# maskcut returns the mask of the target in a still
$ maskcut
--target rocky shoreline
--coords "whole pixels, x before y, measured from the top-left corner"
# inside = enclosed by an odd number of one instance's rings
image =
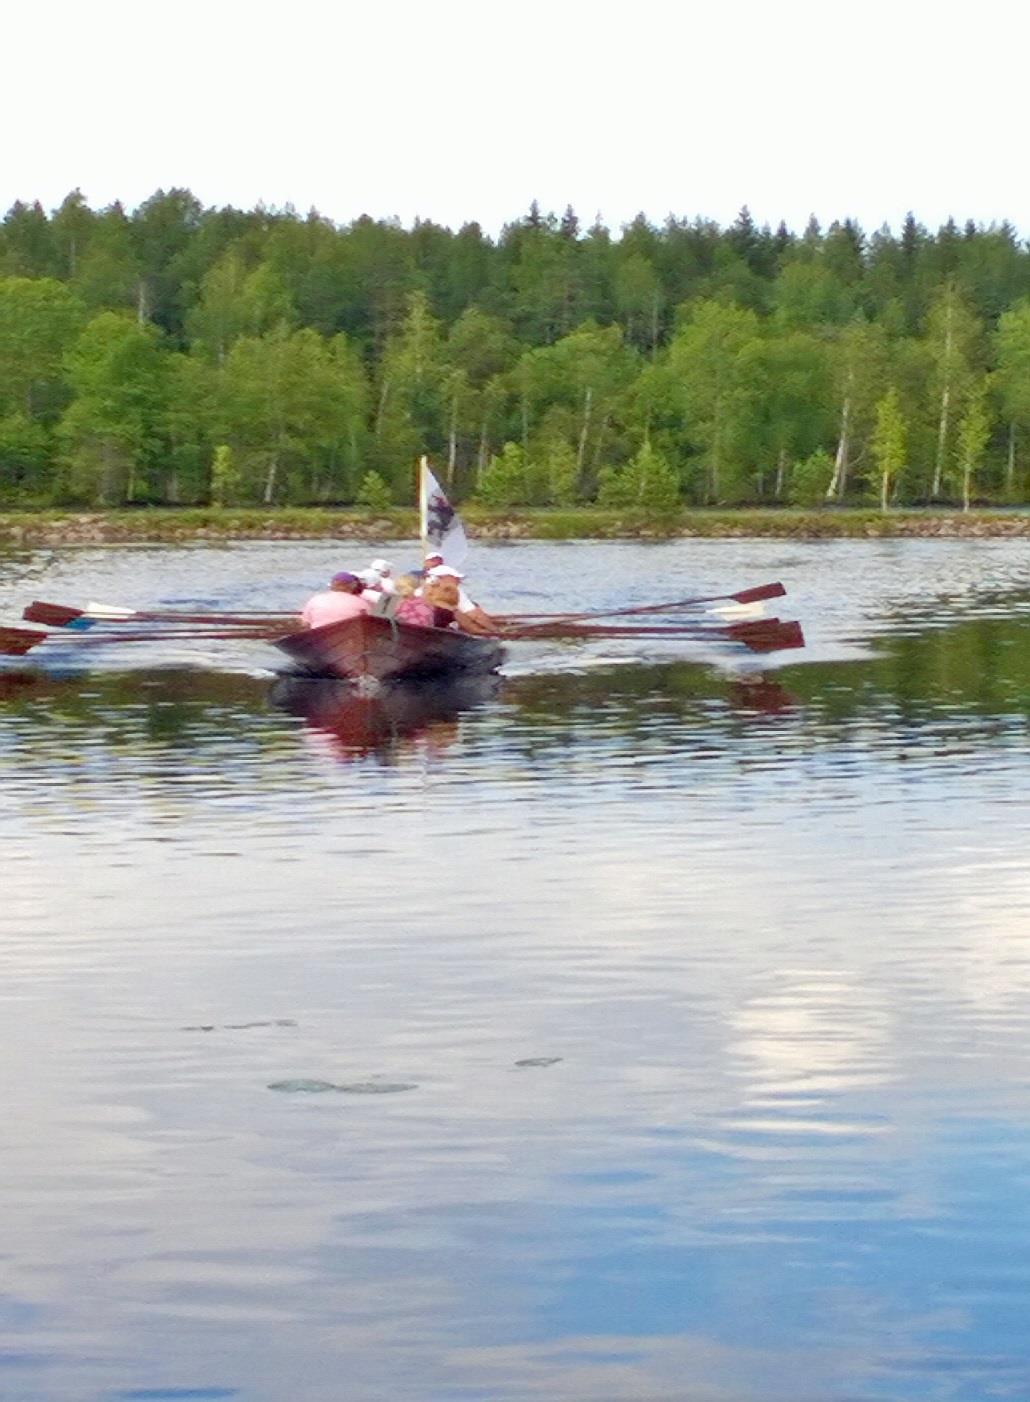
[[[1030,537],[1030,512],[1008,511],[963,512],[938,510],[905,510],[885,514],[857,509],[821,510],[692,510],[659,517],[645,513],[585,509],[488,512],[473,508],[464,515],[470,536],[483,540],[526,540],[728,538],[838,539],[913,538],[931,539]],[[281,510],[145,509],[98,512],[17,511],[0,515],[0,546],[29,548],[164,543],[190,543],[333,538],[370,542],[417,537],[417,521],[414,511],[368,512],[298,508]]]

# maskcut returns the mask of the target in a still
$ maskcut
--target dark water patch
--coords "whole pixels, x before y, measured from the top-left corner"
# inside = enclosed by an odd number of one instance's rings
[[[268,1089],[288,1094],[318,1094],[337,1091],[337,1084],[323,1080],[307,1078],[290,1078],[268,1084]]]
[[[294,1078],[268,1084],[268,1089],[288,1094],[318,1094],[332,1092],[367,1095],[392,1094],[417,1089],[417,1083],[373,1079],[364,1081],[336,1083],[316,1079]]]
[[[123,1402],[220,1402],[220,1400],[240,1396],[240,1389],[219,1387],[183,1388],[143,1388],[117,1391],[109,1395]]]
[[[181,1030],[189,1032],[210,1032],[220,1030],[245,1030],[275,1028],[294,1028],[299,1025],[294,1019],[273,1019],[271,1020],[257,1020],[239,1023],[215,1024],[196,1024],[183,1026]]]

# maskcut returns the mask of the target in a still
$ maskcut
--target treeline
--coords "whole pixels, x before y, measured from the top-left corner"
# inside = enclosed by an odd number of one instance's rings
[[[756,226],[745,208],[731,227],[671,218],[658,228],[641,216],[618,232],[531,210],[492,240],[474,223],[457,230],[361,218],[346,226],[289,210],[204,209],[187,190],[160,191],[131,214],[118,204],[94,212],[77,190],[49,215],[38,205],[14,204],[0,227],[0,502],[10,505],[410,503],[415,459],[428,451],[457,494],[494,505],[675,504],[1022,502],[1030,498],[1030,253],[1009,225],[924,228],[910,215],[897,235],[886,227],[868,236],[852,220],[795,232]]]

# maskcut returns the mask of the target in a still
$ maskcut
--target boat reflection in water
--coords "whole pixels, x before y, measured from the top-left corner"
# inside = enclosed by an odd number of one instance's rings
[[[773,715],[792,710],[798,703],[798,698],[786,689],[777,678],[763,674],[739,678],[732,682],[728,691],[728,701],[734,709]]]
[[[386,761],[414,745],[423,745],[429,753],[447,750],[459,737],[458,715],[495,697],[501,688],[501,677],[490,673],[388,685],[373,695],[365,694],[351,683],[338,679],[283,674],[275,680],[270,692],[270,703],[287,713],[303,718],[312,734],[334,757],[347,761],[372,754]]]

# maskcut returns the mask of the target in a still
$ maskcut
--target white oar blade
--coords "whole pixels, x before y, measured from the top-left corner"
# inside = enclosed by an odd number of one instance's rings
[[[767,617],[763,602],[759,601],[750,603],[732,603],[711,607],[706,611],[711,615],[729,622],[737,622],[758,620]]]
[[[121,621],[129,619],[136,616],[137,611],[132,609],[108,605],[90,600],[86,606],[84,612],[87,617],[100,620]]]

